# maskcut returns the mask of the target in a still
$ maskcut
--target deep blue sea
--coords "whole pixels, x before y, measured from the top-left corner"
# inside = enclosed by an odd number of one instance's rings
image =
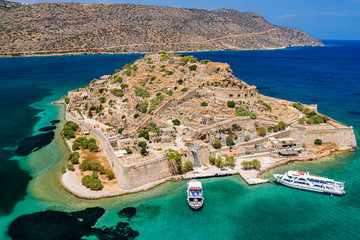
[[[182,181],[166,183],[147,192],[100,200],[84,200],[76,198],[64,190],[59,183],[58,173],[66,160],[67,151],[59,134],[63,121],[63,110],[61,106],[49,104],[67,94],[69,90],[84,86],[95,78],[107,74],[144,55],[138,54],[100,55],[0,58],[0,127],[0,239],[9,239],[8,227],[16,219],[11,228],[12,234],[31,229],[42,234],[38,239],[60,239],[58,233],[66,230],[72,236],[67,239],[80,239],[75,233],[86,227],[74,225],[72,221],[79,218],[79,213],[65,214],[83,210],[88,207],[99,207],[105,209],[105,214],[101,216],[101,208],[91,213],[82,213],[81,218],[92,216],[96,224],[87,239],[110,239],[111,235],[123,240],[138,235],[135,239],[360,239],[360,152],[346,153],[307,163],[293,163],[272,171],[281,173],[289,169],[299,169],[345,182],[346,196],[334,197],[287,188],[272,183],[249,187],[237,176],[204,179],[205,205],[201,211],[191,211],[186,204],[186,182]],[[324,41],[326,47],[293,48],[277,50],[233,51],[189,53],[199,58],[229,63],[235,75],[246,82],[257,86],[260,93],[278,98],[318,105],[319,111],[349,126],[353,126],[359,144],[360,124],[360,41]],[[133,217],[117,214],[126,207],[137,210]],[[41,127],[57,126],[53,132],[46,132]],[[96,221],[96,213],[101,217]]]

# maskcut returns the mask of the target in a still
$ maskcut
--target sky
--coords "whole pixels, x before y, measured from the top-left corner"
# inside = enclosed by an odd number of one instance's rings
[[[233,9],[245,12],[253,12],[261,15],[272,24],[296,28],[304,31],[311,36],[324,40],[334,39],[341,40],[360,40],[360,0],[219,0],[128,0],[124,1],[118,0],[83,0],[79,1],[73,0],[13,0],[13,1],[32,4],[34,3],[47,1],[56,2],[72,2],[95,3],[128,3],[146,5],[168,6],[173,7],[196,8],[209,10],[224,9]]]

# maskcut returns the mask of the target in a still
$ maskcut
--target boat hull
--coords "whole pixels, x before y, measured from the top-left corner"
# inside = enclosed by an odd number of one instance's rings
[[[282,178],[278,175],[274,176],[275,177],[277,182],[285,186],[289,187],[306,191],[321,193],[331,195],[342,196],[346,193],[344,192],[337,192],[329,190],[325,190],[321,188],[317,188],[319,189],[309,187],[296,185],[287,183],[281,179]]]

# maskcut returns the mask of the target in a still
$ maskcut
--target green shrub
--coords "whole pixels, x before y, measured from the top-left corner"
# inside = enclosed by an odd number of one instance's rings
[[[67,169],[71,171],[75,171],[74,165],[72,164],[68,164],[67,167]]]
[[[184,88],[180,90],[182,91],[180,92],[184,92],[188,91],[188,88]]]
[[[235,145],[235,143],[232,136],[230,135],[229,134],[226,138],[226,145],[229,146]]]
[[[205,107],[208,106],[208,103],[204,101],[204,102],[201,103],[201,106]]]
[[[220,149],[222,146],[221,142],[219,141],[221,140],[215,140],[213,144],[211,145],[216,149]]]
[[[144,137],[145,139],[149,140],[149,136],[148,132],[150,131],[144,130],[143,130],[139,132],[138,138]]]
[[[180,85],[182,85],[184,81],[182,79],[178,79],[180,80],[177,80],[177,83]]]
[[[89,184],[92,182],[93,178],[92,180],[91,176],[87,175],[85,175],[82,179],[81,181],[84,186],[89,187]]]
[[[69,161],[73,164],[78,164],[79,162],[79,154],[78,152],[74,152],[70,154],[68,158]]]
[[[162,95],[160,94],[162,93],[158,93],[156,97],[150,101],[150,104],[149,113],[155,110],[158,104],[159,104],[164,100],[164,96]]]
[[[119,135],[120,134],[126,129],[122,128],[119,128],[118,131]]]
[[[237,116],[250,116],[251,119],[256,119],[257,117],[257,115],[251,112],[245,108],[241,106],[237,106],[236,108],[235,106],[235,111]]]
[[[135,119],[139,117],[140,116],[137,112],[135,115],[134,113],[134,117]]]
[[[315,139],[314,144],[317,145],[322,145],[322,140],[320,139]]]
[[[225,161],[226,165],[234,167],[235,165],[235,158],[233,156],[229,157],[227,155]]]
[[[65,173],[66,171],[66,167],[63,166],[61,169],[61,173]]]
[[[146,142],[142,141],[141,140],[138,144],[139,147],[142,148],[146,148],[147,144]]]
[[[96,162],[90,162],[90,170],[95,171],[101,171],[102,167],[102,165],[100,163]]]
[[[136,106],[136,110],[140,112],[145,113],[147,112],[147,107],[148,109],[149,103],[147,101],[143,101],[145,102],[142,102]]]
[[[149,152],[144,148],[142,148],[140,152],[141,155],[144,156],[148,155]]]
[[[247,136],[244,136],[244,141],[247,142],[250,140],[250,136],[249,135],[245,135]]]
[[[194,165],[191,161],[186,161],[182,167],[181,168],[181,172],[182,172],[184,173],[189,171],[193,169]]]
[[[144,99],[145,98],[146,98],[150,97],[150,93],[146,90],[141,88],[137,88],[136,90],[135,88],[135,95]]]
[[[190,72],[191,71],[195,71],[197,69],[197,65],[192,65],[190,66],[189,67]]]
[[[262,126],[262,128],[261,126],[258,130],[259,135],[261,136],[265,136],[266,134],[266,128]]]
[[[242,131],[242,128],[240,126],[236,124],[232,124],[232,128],[233,130]]]
[[[212,61],[208,60],[204,60],[206,59],[202,60],[201,59],[200,63],[206,64]]]
[[[106,98],[102,96],[103,97],[99,97],[98,99],[101,103],[105,103],[106,102]]]
[[[69,121],[65,123],[63,130],[63,132],[62,132],[65,138],[68,139],[75,138],[75,133],[79,127],[75,122]]]
[[[110,180],[114,179],[115,177],[115,175],[113,171],[111,170],[107,170],[106,173],[106,177]]]
[[[69,96],[68,98],[67,96],[64,100],[66,104],[69,104],[70,100]]]
[[[227,105],[229,108],[234,108],[235,106],[235,102],[233,101],[229,101],[228,100]]]
[[[176,119],[175,119],[171,121],[173,122],[172,123],[177,126],[180,125],[180,120]]]
[[[79,166],[79,167],[82,172],[85,171],[91,170],[91,168],[90,161],[87,159],[83,161],[82,162]]]
[[[132,153],[131,149],[127,148],[124,148],[124,149],[127,153],[128,154],[132,154]]]
[[[91,176],[92,179],[98,179],[99,177],[97,173],[95,172],[93,172]]]
[[[304,125],[306,123],[306,119],[303,117],[298,119],[298,123]]]
[[[272,109],[270,105],[264,102],[260,104],[264,106],[267,108],[267,110],[271,111]]]
[[[100,179],[96,179],[92,180],[89,184],[89,188],[92,190],[96,190],[95,191],[103,189],[103,186]]]
[[[286,127],[287,126],[285,122],[281,121],[280,121],[278,125],[278,126],[280,130],[284,130]]]

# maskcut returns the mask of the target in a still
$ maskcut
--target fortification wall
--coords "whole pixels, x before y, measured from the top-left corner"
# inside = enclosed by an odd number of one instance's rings
[[[130,189],[138,187],[151,182],[170,177],[171,176],[169,162],[166,157],[159,157],[161,158],[154,159],[128,167],[124,167],[124,175],[126,176]]]
[[[250,86],[252,87],[245,88],[239,89],[241,88],[227,88],[215,87],[211,87],[214,89],[216,97],[222,98],[226,98],[232,100],[241,100],[249,98],[255,98],[257,95],[257,90],[255,86]]]
[[[297,139],[301,143],[310,144],[314,144],[314,139],[320,139],[324,142],[330,142],[335,143],[339,146],[348,147],[357,147],[355,135],[352,127],[336,128],[331,128],[325,129],[323,128],[315,129],[304,126],[292,126],[291,128],[290,137]]]

